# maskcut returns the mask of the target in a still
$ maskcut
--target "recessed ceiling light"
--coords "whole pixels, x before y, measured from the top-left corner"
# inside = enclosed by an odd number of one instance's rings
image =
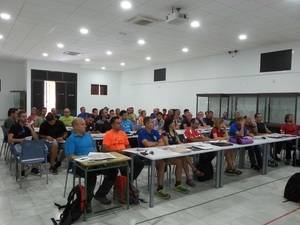
[[[200,27],[200,22],[196,20],[192,20],[194,21],[191,21],[190,25],[192,28],[196,28]]]
[[[239,40],[246,40],[248,38],[246,34],[241,34],[238,36]]]
[[[146,59],[148,61],[150,61],[152,58],[149,56],[147,56]]]
[[[182,48],[182,52],[186,53],[190,51],[189,50],[187,47],[183,47],[185,48]]]
[[[0,13],[0,18],[4,20],[10,20],[11,19],[11,15],[7,13]]]
[[[125,62],[121,62],[120,64],[121,66],[125,66],[126,65]]]
[[[107,55],[112,55],[112,51],[108,50],[106,52]]]
[[[92,60],[89,58],[85,58],[85,62],[90,62]]]
[[[87,28],[83,27],[81,28],[79,29],[81,30],[79,30],[81,34],[84,34],[85,35],[89,33],[89,30]]]
[[[64,44],[62,43],[57,43],[57,47],[61,49],[64,48]]]
[[[0,36],[0,40],[4,38],[4,37],[1,33]]]
[[[106,67],[104,66],[101,67],[102,70],[106,70]]]
[[[48,57],[48,53],[45,52],[43,53],[42,54],[43,57]]]
[[[128,10],[132,8],[132,3],[129,1],[124,0],[123,2],[122,0],[120,4],[121,8],[122,8],[126,10]]]
[[[143,39],[140,39],[136,42],[140,45],[145,45],[146,43],[147,42]]]

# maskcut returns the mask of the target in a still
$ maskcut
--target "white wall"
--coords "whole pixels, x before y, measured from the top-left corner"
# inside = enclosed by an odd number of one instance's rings
[[[255,93],[259,92],[263,93],[282,92],[300,92],[300,42],[295,42],[291,43],[283,44],[241,51],[234,57],[225,54],[172,63],[163,65],[150,66],[145,68],[122,72],[121,89],[121,107],[125,107],[131,105],[137,108],[143,108],[150,112],[154,107],[179,108],[181,109],[188,108],[195,112],[196,108],[196,94],[205,93]],[[259,74],[260,53],[291,48],[294,50],[292,66],[292,70],[287,72],[282,72]],[[153,69],[167,67],[167,80],[163,82],[153,82]]]
[[[120,72],[113,72],[98,70],[89,70],[80,68],[80,66],[71,64],[51,62],[42,61],[38,61],[29,60],[27,63],[27,111],[30,112],[31,100],[31,69],[49,70],[54,71],[69,72],[78,73],[77,98],[77,105],[78,111],[81,106],[85,106],[89,112],[93,107],[101,108],[105,106],[114,108],[119,106]],[[90,84],[108,84],[108,96],[92,96],[90,93]]]
[[[0,120],[6,119],[7,115],[7,109],[14,106],[12,94],[10,92],[11,90],[15,90],[22,91],[26,90],[26,85],[25,78],[26,80],[25,62],[16,62],[12,61],[0,60],[0,76],[1,82],[0,103]]]

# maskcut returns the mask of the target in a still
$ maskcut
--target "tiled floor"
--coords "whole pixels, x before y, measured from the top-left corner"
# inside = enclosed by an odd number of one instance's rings
[[[213,188],[213,182],[197,183],[197,187],[192,189],[190,194],[186,195],[177,194],[171,191],[172,199],[168,201],[163,201],[155,199],[157,205],[153,208],[148,208],[148,204],[142,203],[141,205],[132,207],[128,210],[120,209],[106,213],[90,219],[86,222],[79,221],[77,224],[82,225],[127,225],[141,224],[146,225],[155,224],[159,225],[168,224],[177,225],[181,224],[190,225],[262,225],[278,217],[297,209],[300,205],[288,202],[284,203],[282,197],[285,184],[289,176],[298,171],[299,168],[283,166],[272,170],[265,176],[260,175],[256,172],[249,169],[245,169],[243,175],[239,177],[233,177],[225,176],[225,184],[223,188],[219,189]],[[13,177],[13,171],[9,171],[8,166],[1,158],[0,163],[0,225],[52,225],[50,218],[59,216],[57,209],[54,207],[53,202],[63,203],[67,200],[62,197],[65,177],[65,173],[62,168],[57,176],[49,175],[49,185],[45,185],[45,177],[41,178],[30,175],[25,182],[21,190]],[[274,225],[300,225],[300,209],[270,224]],[[146,186],[145,182],[147,173],[146,168],[138,182],[143,197],[147,200]],[[99,208],[99,204],[94,203],[94,208]],[[71,180],[69,180],[69,185],[68,190],[70,190]]]

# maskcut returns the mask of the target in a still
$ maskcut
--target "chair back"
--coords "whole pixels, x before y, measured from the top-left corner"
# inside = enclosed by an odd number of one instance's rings
[[[37,160],[47,160],[47,146],[46,146],[44,141],[40,140],[33,140],[31,141],[25,141],[21,144],[22,148],[22,150],[20,156],[21,161],[26,162],[26,161]]]
[[[2,128],[3,136],[3,142],[7,142],[8,140],[8,132],[4,126],[3,124],[1,127]]]

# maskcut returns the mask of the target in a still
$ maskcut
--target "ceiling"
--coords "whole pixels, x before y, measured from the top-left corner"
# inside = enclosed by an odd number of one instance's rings
[[[149,0],[132,0],[133,8],[127,11],[120,8],[120,0],[0,0],[0,12],[8,12],[13,17],[8,21],[0,20],[0,33],[4,35],[4,39],[0,41],[0,57],[12,59],[33,59],[55,61],[78,64],[85,68],[99,69],[104,65],[109,70],[119,71],[141,67],[152,64],[159,64],[221,53],[235,49],[245,49],[268,44],[273,44],[291,41],[300,40],[300,0]],[[147,26],[140,26],[125,22],[130,18],[137,15],[145,15],[164,20],[172,6],[181,7],[183,12],[188,14],[190,19],[199,19],[202,27],[193,30],[188,24],[172,25],[163,21]],[[83,53],[79,56],[64,56],[63,51],[74,51]],[[79,27],[87,27],[91,33],[84,36],[79,33]],[[247,41],[240,41],[237,36],[241,33],[246,33],[248,37]],[[141,46],[137,44],[138,38],[144,38],[148,44]],[[58,49],[55,45],[59,42],[64,43],[65,49]],[[191,50],[184,55],[181,49],[186,46]],[[109,49],[114,55],[108,56],[104,53]],[[151,56],[153,61],[146,61],[145,56]],[[46,59],[42,55],[46,51],[49,55]],[[120,66],[120,62],[126,62],[126,67]],[[92,62],[85,62],[84,58],[90,58]]]

